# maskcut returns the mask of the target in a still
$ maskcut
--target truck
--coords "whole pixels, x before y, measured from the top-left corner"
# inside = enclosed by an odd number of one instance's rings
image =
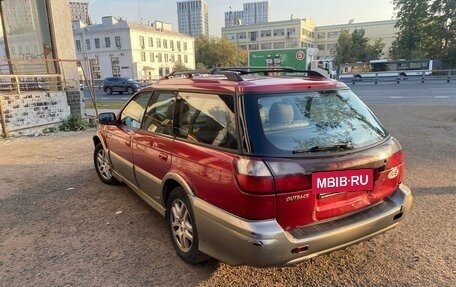
[[[333,61],[331,58],[314,59],[314,57],[317,53],[319,49],[311,48],[298,48],[294,49],[277,49],[253,51],[249,51],[249,67],[288,67],[300,70],[311,70],[319,72],[328,78],[335,78],[336,72],[334,68]]]

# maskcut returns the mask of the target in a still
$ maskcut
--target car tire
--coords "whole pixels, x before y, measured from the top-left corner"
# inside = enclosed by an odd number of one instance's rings
[[[104,149],[103,145],[100,143],[98,143],[95,148],[94,155],[94,163],[96,171],[101,181],[109,185],[116,185],[120,183],[113,175],[112,172],[112,168],[109,161],[107,157],[106,151]]]
[[[105,88],[105,90],[106,94],[111,95],[112,93],[112,89],[109,87]]]
[[[193,264],[199,263],[208,260],[208,256],[198,250],[199,243],[197,229],[193,212],[192,207],[188,198],[182,187],[176,187],[171,192],[167,200],[166,219],[167,226],[173,246],[178,254],[186,263]]]
[[[128,87],[127,89],[127,93],[131,95],[134,94],[134,89],[132,87]]]
[[[403,73],[400,73],[399,77],[401,81],[406,80],[407,79],[407,75],[406,74],[402,72]]]

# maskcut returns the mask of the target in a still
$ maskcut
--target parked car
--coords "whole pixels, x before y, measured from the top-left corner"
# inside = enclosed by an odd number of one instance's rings
[[[146,87],[146,84],[142,82],[133,79],[118,77],[109,77],[104,79],[103,88],[104,92],[110,95],[114,92],[119,92],[117,93],[121,94],[125,92],[131,95],[138,91],[140,89]]]
[[[402,183],[404,175],[404,152],[400,144],[384,127],[364,103],[343,83],[328,79],[315,72],[295,71],[287,68],[258,71],[236,68],[225,68],[205,72],[184,72],[176,73],[137,93],[117,115],[113,113],[100,113],[97,133],[94,137],[94,164],[99,177],[106,184],[126,183],[152,207],[165,217],[171,240],[178,255],[187,263],[196,263],[212,257],[231,265],[247,265],[260,267],[293,265],[306,259],[366,240],[398,225],[409,211],[412,203],[411,191]]]

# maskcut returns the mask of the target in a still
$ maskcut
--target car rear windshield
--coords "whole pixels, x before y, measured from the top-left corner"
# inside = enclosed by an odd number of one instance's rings
[[[281,94],[253,95],[245,95],[246,120],[248,129],[250,146],[254,154],[272,155],[297,154],[311,155],[315,154],[341,152],[370,146],[382,141],[387,137],[388,133],[364,103],[351,90],[334,90],[330,91],[317,91]]]

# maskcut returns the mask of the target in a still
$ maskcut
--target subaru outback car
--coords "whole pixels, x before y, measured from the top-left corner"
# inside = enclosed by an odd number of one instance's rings
[[[103,88],[104,92],[110,95],[114,92],[119,92],[117,93],[122,94],[125,92],[131,95],[138,91],[140,89],[145,87],[147,85],[144,83],[140,82],[133,79],[117,77],[107,77],[109,78],[105,78],[103,84]]]
[[[188,263],[196,263],[211,257],[231,265],[247,265],[260,267],[293,265],[306,259],[363,241],[395,227],[410,210],[412,199],[411,191],[402,183],[404,175],[404,153],[399,142],[391,136],[365,104],[343,83],[325,78],[316,72],[285,69],[259,70],[222,68],[205,72],[187,72],[175,73],[137,93],[118,114],[106,113],[99,114],[99,126],[94,139],[94,163],[100,179],[107,184],[125,183],[165,218],[172,243],[179,256]]]

